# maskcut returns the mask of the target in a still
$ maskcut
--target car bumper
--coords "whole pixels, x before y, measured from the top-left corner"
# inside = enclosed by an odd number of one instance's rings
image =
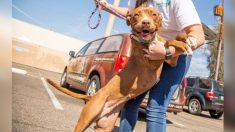
[[[224,104],[222,103],[212,102],[208,105],[207,106],[207,107],[203,109],[208,110],[213,110],[220,111],[224,111]]]
[[[176,104],[172,103],[170,103],[168,107],[167,112],[176,112],[177,113],[182,111],[183,110],[183,106],[181,105]],[[140,105],[141,111],[146,111],[147,105],[147,103],[143,103]]]

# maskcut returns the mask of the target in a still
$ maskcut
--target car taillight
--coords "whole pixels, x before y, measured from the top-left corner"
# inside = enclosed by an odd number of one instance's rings
[[[123,69],[128,61],[128,57],[129,56],[119,55],[117,59],[114,67],[114,71],[119,72]]]
[[[210,91],[206,93],[207,98],[212,99],[214,96],[214,92],[212,91]]]

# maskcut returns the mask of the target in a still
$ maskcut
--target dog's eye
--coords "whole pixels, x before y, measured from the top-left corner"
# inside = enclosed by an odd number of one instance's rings
[[[137,13],[133,15],[136,17],[138,17],[140,15]]]
[[[153,16],[157,16],[157,14],[155,13],[153,13]]]

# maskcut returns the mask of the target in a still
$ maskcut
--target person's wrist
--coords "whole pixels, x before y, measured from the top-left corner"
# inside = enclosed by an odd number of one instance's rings
[[[165,59],[168,60],[172,58],[173,57],[169,46],[168,46],[166,47],[165,48]]]

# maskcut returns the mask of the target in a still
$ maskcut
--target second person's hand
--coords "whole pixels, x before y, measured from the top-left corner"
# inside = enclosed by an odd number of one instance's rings
[[[158,60],[165,59],[166,51],[164,45],[165,44],[154,42],[152,42],[149,46],[149,47],[148,49],[144,49],[142,50],[146,53],[145,54],[144,56],[150,60]]]

